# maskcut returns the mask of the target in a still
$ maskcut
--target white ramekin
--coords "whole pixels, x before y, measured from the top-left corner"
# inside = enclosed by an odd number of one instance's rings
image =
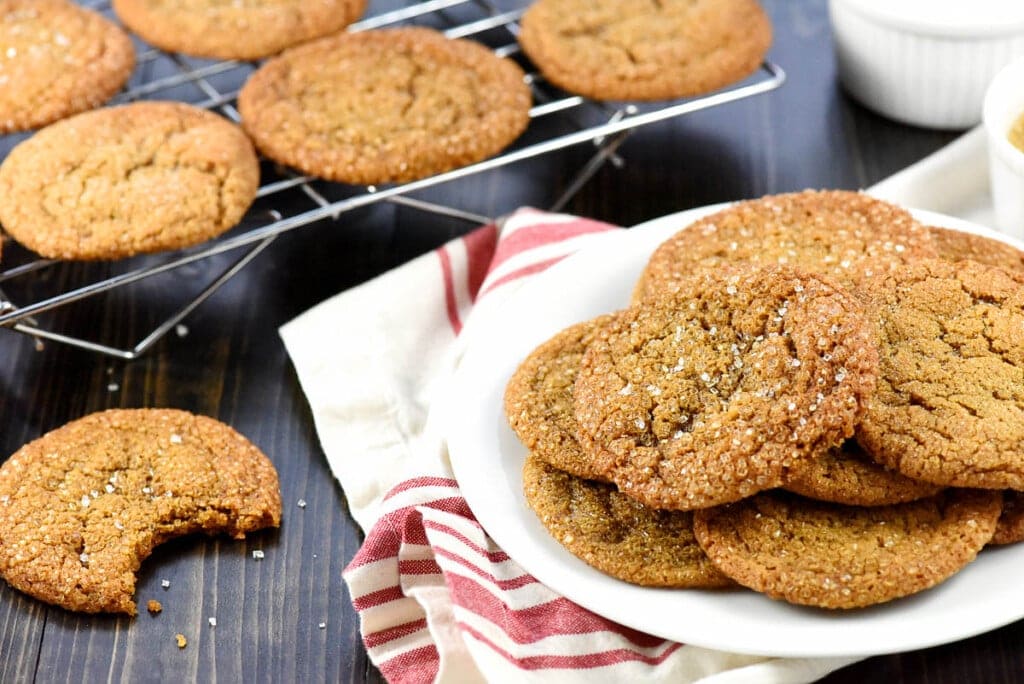
[[[830,10],[839,76],[845,89],[866,106],[892,119],[929,128],[958,129],[976,125],[981,119],[982,102],[986,87],[998,70],[1016,57],[1024,55],[1024,0],[830,0]]]
[[[1014,121],[1024,114],[1024,58],[1018,58],[1000,71],[991,82],[984,99],[983,118],[987,137],[990,179],[997,226],[1001,231],[1018,238],[1024,238],[1024,152],[1009,142],[1008,133]]]

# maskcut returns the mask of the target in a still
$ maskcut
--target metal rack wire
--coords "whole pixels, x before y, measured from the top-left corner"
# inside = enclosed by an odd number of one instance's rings
[[[786,80],[782,68],[766,61],[758,73],[739,85],[707,96],[645,108],[627,104],[616,106],[569,95],[546,84],[541,76],[524,63],[536,105],[530,110],[530,131],[538,121],[558,117],[571,127],[569,132],[522,142],[491,159],[420,180],[393,186],[354,188],[355,194],[330,202],[316,185],[324,182],[285,171],[264,177],[256,199],[273,199],[300,193],[312,206],[285,216],[274,208],[247,218],[248,230],[232,232],[205,245],[157,257],[146,257],[138,266],[128,259],[126,270],[34,301],[16,304],[0,289],[0,325],[13,331],[127,360],[139,357],[260,254],[282,233],[326,219],[337,219],[347,211],[384,201],[475,223],[485,223],[494,219],[460,208],[442,205],[408,196],[418,191],[577,145],[592,143],[595,150],[550,208],[560,210],[606,162],[621,163],[616,150],[635,128],[775,90]],[[35,316],[226,253],[237,251],[241,254],[133,346],[122,348],[51,330],[39,324]],[[144,47],[137,56],[137,73],[147,71],[147,65],[169,66],[171,73],[146,77],[127,87],[113,102],[122,103],[155,96],[165,99],[181,99],[199,107],[217,110],[236,122],[240,117],[233,104],[239,88],[219,86],[214,81],[247,76],[257,65],[238,61],[207,62]],[[368,17],[349,28],[356,31],[427,20],[438,25],[448,37],[497,38],[496,54],[520,59],[516,38],[521,8],[505,12],[491,0],[424,0]],[[62,266],[61,262],[37,258],[0,271],[0,287]],[[80,4],[109,14],[109,0],[85,0]],[[448,14],[457,8],[461,15],[455,20]],[[478,16],[465,19],[466,11]]]

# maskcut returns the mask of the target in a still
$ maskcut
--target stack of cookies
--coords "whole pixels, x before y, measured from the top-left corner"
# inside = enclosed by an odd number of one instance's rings
[[[793,603],[829,608],[855,608],[888,601],[934,586],[966,566],[986,544],[1024,540],[1017,490],[1024,490],[1024,268],[1020,252],[998,241],[921,225],[902,209],[854,192],[809,191],[740,203],[682,229],[655,251],[634,288],[632,307],[572,326],[535,349],[517,370],[506,388],[505,407],[510,425],[530,451],[523,471],[526,500],[552,535],[573,554],[610,575],[642,586],[719,587],[738,584]]]

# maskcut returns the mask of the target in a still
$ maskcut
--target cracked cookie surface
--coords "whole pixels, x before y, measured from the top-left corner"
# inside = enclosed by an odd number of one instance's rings
[[[619,316],[594,339],[584,356],[574,390],[574,410],[579,428],[578,439],[595,464],[623,492],[652,507],[691,510],[733,501],[782,484],[785,471],[793,462],[849,438],[874,387],[878,358],[860,301],[826,277],[778,266],[726,274],[703,273],[681,282],[675,290],[649,306],[634,307]]]
[[[604,479],[601,473],[594,468],[590,458],[581,448],[576,438],[577,426],[573,409],[573,388],[584,352],[596,334],[613,319],[613,315],[605,315],[572,326],[560,332],[534,350],[517,369],[508,383],[504,397],[504,405],[509,424],[526,447],[534,456],[563,471],[587,479]]]
[[[635,287],[632,301],[636,302],[669,288],[698,270],[720,270],[742,264],[784,264],[834,277],[844,284],[853,284],[865,269],[874,273],[900,269],[914,259],[937,256],[930,233],[904,209],[857,192],[833,190],[808,191],[770,196],[742,202],[699,220],[662,243],[651,256]]]
[[[1018,272],[1024,272],[1024,254],[1009,244],[983,236],[936,226],[928,226],[939,257],[952,261],[971,260],[993,266],[997,266]]]
[[[746,77],[760,66],[773,38],[770,21],[758,3],[752,0],[540,0],[531,5],[522,18],[519,40],[524,51],[550,81],[565,90],[596,99],[611,100],[654,100],[676,98],[709,92]]]
[[[732,582],[717,570],[698,545],[693,533],[692,512],[653,510],[616,491],[613,486],[576,477],[553,467],[531,453],[523,466],[524,491],[527,502],[555,540],[571,553],[590,565],[616,578],[642,586],[707,588],[731,586]]]
[[[31,129],[98,106],[115,95],[128,79],[134,67],[135,53],[131,40],[123,30],[97,13],[63,0],[0,0],[0,134]]]
[[[941,490],[942,486],[915,480],[883,466],[871,460],[854,440],[848,440],[840,447],[834,447],[796,462],[786,472],[783,488],[811,499],[856,506],[869,506],[886,505],[912,501],[934,495]]]
[[[247,532],[280,525],[281,505],[277,473],[268,458],[234,429],[211,418],[171,409],[112,410],[89,415],[52,431],[21,448],[0,467],[0,574],[14,587],[41,600],[75,611],[136,613],[133,596],[138,568],[154,547],[168,539],[191,533],[226,534],[241,539]]]
[[[144,102],[87,112],[49,126],[15,147],[0,167],[0,224],[15,240],[43,256],[58,259],[110,259],[189,246],[217,236],[237,224],[254,198],[259,184],[259,165],[250,141],[236,125],[210,112],[180,103]]]
[[[403,28],[339,34],[288,50],[262,66],[245,84],[238,99],[243,125],[265,156],[311,175],[344,183],[369,184],[410,181],[474,163],[501,151],[527,127],[532,99],[521,69],[510,60],[500,58],[484,46],[468,40],[446,38],[438,32],[427,28]]]
[[[112,0],[114,10],[127,27],[151,44],[168,51],[209,58],[252,60],[273,55],[288,47],[340,31],[360,17],[365,10],[367,0],[185,0]]]
[[[976,490],[948,490],[933,497],[891,506],[853,507],[813,501],[782,492],[763,493],[741,502],[694,512],[694,530],[699,543],[718,568],[739,583],[774,598],[798,604],[834,609],[850,609],[881,603],[922,591],[943,581],[971,562],[992,536],[1001,510],[1001,493]]]
[[[1024,489],[1024,275],[969,261],[955,263],[931,258],[912,265],[903,272],[865,282],[864,290],[872,302],[868,310],[877,328],[881,361],[878,388],[858,429],[857,440],[874,459],[911,477],[943,485],[966,487]]]

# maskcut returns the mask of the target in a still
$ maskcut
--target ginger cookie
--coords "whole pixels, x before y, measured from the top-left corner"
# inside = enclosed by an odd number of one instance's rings
[[[785,472],[793,463],[841,442],[851,434],[874,387],[878,358],[860,301],[826,277],[776,266],[730,274],[703,273],[684,281],[651,306],[635,307],[619,316],[593,340],[583,358],[574,390],[574,410],[579,428],[578,439],[595,464],[623,492],[652,507],[688,510],[734,501],[783,484]]]
[[[250,60],[271,56],[293,45],[338,32],[359,18],[365,10],[366,0],[211,0],[192,0],[186,3],[173,0],[113,0],[113,9],[127,27],[152,45],[167,51],[208,58]]]
[[[524,491],[527,502],[553,537],[572,554],[599,570],[619,579],[641,586],[707,588],[729,586],[734,584],[715,568],[696,542],[693,531],[692,513],[681,511],[660,511],[649,508],[621,494],[608,484],[584,480],[557,469],[531,454],[523,465]]]
[[[835,277],[843,284],[852,284],[864,270],[874,273],[897,270],[915,258],[936,256],[929,232],[901,208],[854,191],[810,191],[768,196],[736,204],[696,222],[667,240],[654,251],[634,290],[634,301],[639,301],[653,293],[673,287],[676,282],[698,270],[720,270],[740,264],[785,264]]]
[[[281,505],[277,474],[271,462],[248,440],[228,426],[213,419],[170,409],[107,410],[78,419],[23,446],[0,467],[0,573],[12,586],[43,601],[77,611],[135,613],[134,593],[137,569],[155,547],[168,539],[192,533],[227,534],[241,540],[247,532],[280,525]]]
[[[662,100],[706,93],[738,81],[757,70],[772,42],[770,20],[756,0],[665,0],[653,3],[646,0],[538,0],[523,14],[519,42],[525,52],[549,81],[565,90],[599,100]]]
[[[939,256],[950,261],[958,261],[969,260],[1018,272],[1024,272],[1024,253],[1004,242],[978,235],[936,226],[929,226],[928,228]]]
[[[1001,510],[1001,493],[976,490],[948,490],[933,497],[891,506],[854,507],[808,500],[783,492],[766,492],[744,501],[694,513],[694,529],[698,542],[719,569],[740,584],[779,600],[831,609],[851,609],[882,603],[925,590],[947,579],[971,562],[992,536]]]
[[[14,239],[46,258],[86,260],[111,259],[193,245],[219,235],[239,222],[256,195],[260,171],[253,147],[241,129],[216,114],[181,103],[141,102],[88,112],[51,125],[14,148],[0,167],[0,223]]]
[[[0,134],[32,129],[71,115],[97,107],[115,95],[129,78],[136,62],[132,41],[124,31],[97,13],[63,0],[0,0]]]
[[[876,506],[907,502],[935,495],[941,490],[941,486],[912,479],[872,461],[853,439],[845,441],[841,447],[834,447],[793,463],[786,473],[783,488],[811,499],[855,506]]]
[[[504,404],[509,425],[534,456],[563,471],[587,479],[603,479],[576,440],[577,427],[573,409],[572,392],[583,354],[596,333],[613,320],[613,315],[606,315],[574,325],[560,332],[533,351],[516,370],[505,389]]]
[[[870,313],[877,326],[880,361],[878,388],[858,429],[857,439],[873,459],[908,476],[941,485],[965,487],[1024,489],[1024,328],[1024,275],[970,261],[956,262],[932,259],[909,265],[904,271],[866,281],[863,289],[871,301]]]
[[[243,125],[265,156],[311,175],[344,183],[367,184],[409,181],[477,162],[502,150],[527,127],[532,99],[521,69],[510,60],[500,58],[484,46],[468,40],[450,39],[431,29],[413,27],[335,35],[287,51],[263,65],[245,84],[238,99]]]
[[[1024,540],[1024,492],[1005,490],[1003,494],[1003,504],[1002,513],[997,524],[995,533],[989,543],[995,545],[1013,544]]]

